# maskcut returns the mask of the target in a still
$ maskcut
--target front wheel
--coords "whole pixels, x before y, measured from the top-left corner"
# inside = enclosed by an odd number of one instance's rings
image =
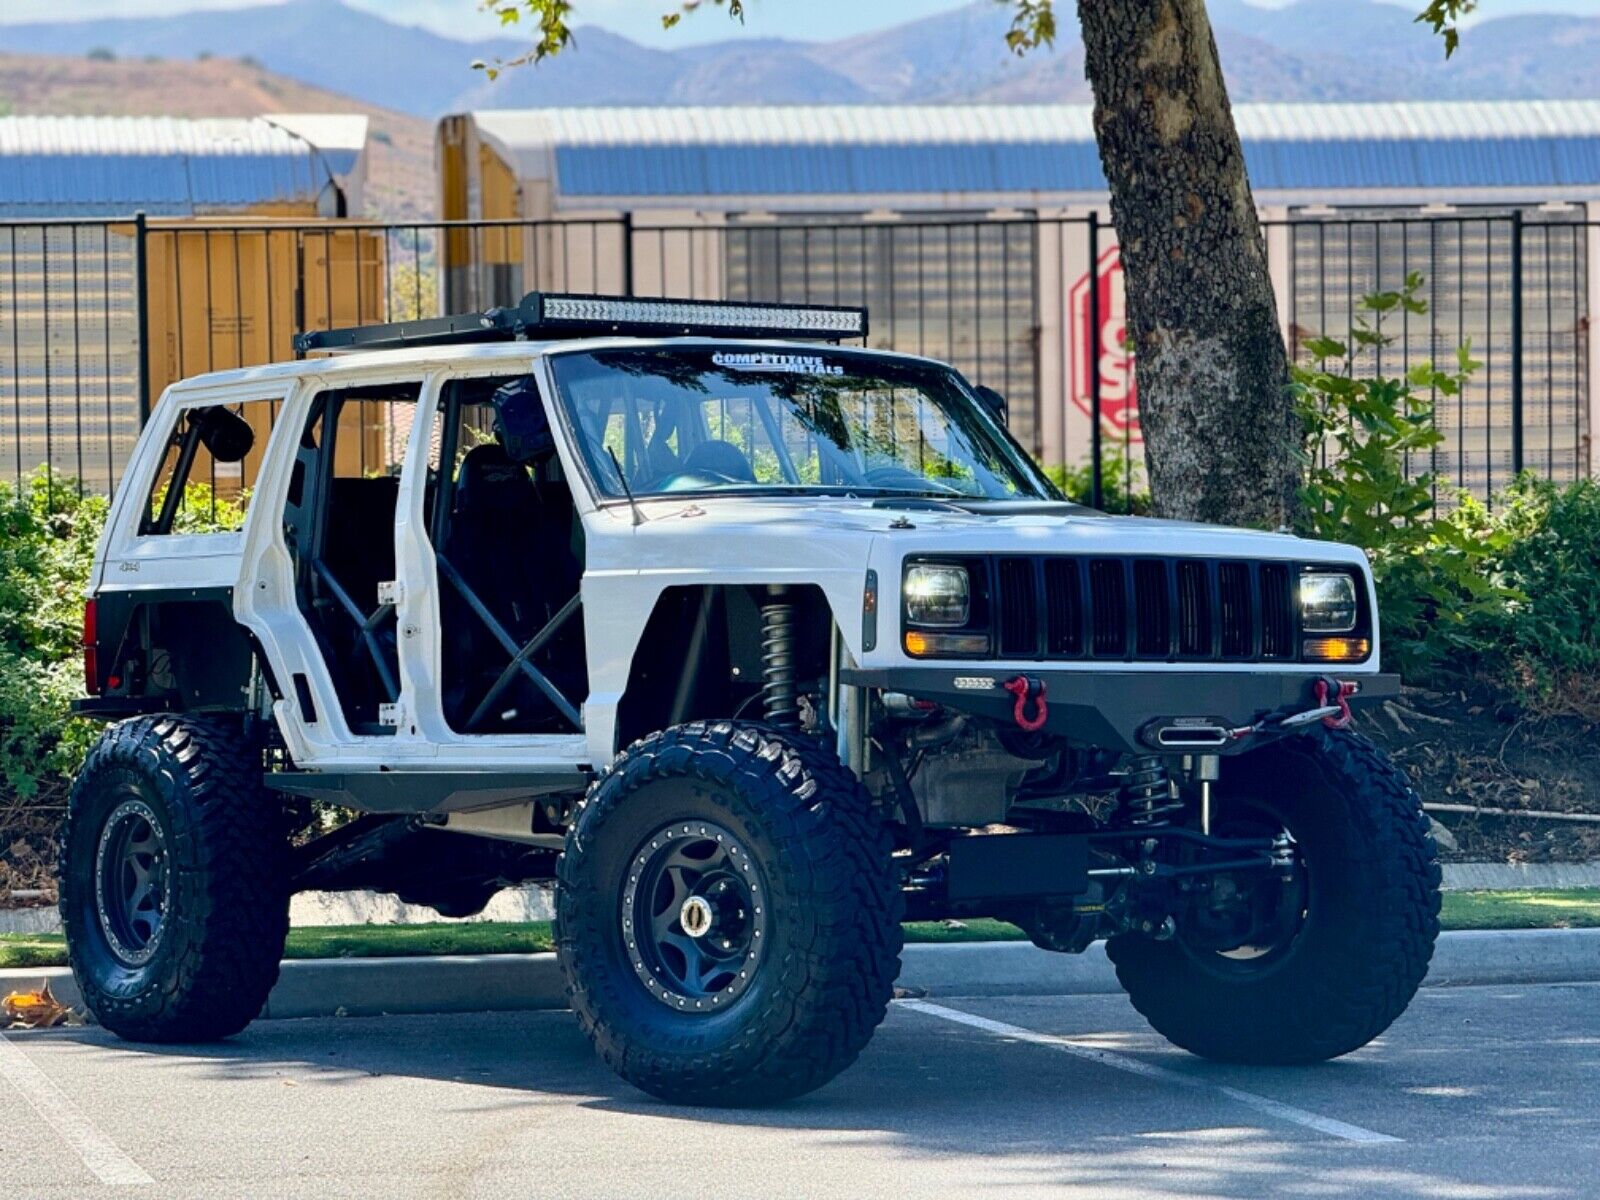
[[[1427,818],[1406,777],[1367,740],[1351,732],[1322,732],[1284,740],[1226,763],[1215,810],[1218,832],[1251,835],[1286,832],[1298,846],[1299,868],[1292,883],[1257,882],[1257,916],[1250,937],[1234,945],[1214,928],[1180,927],[1164,942],[1136,934],[1119,935],[1106,945],[1120,981],[1137,1010],[1170,1042],[1209,1059],[1256,1064],[1306,1064],[1347,1054],[1376,1038],[1406,1009],[1426,973],[1438,932],[1441,875]]]
[[[560,866],[555,929],[558,955],[577,1017],[604,1060],[632,1084],[670,1102],[713,1105],[753,1105],[777,1102],[818,1088],[853,1062],[885,1015],[899,964],[901,899],[892,868],[890,838],[867,793],[830,751],[806,737],[759,725],[722,720],[681,726],[647,737],[627,750],[590,792],[570,830]]]

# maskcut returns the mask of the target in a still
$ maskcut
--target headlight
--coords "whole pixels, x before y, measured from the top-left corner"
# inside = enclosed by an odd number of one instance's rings
[[[956,565],[914,564],[907,569],[904,582],[905,613],[909,624],[934,627],[958,627],[967,624],[970,614],[970,585],[967,569]]]
[[[1345,572],[1309,572],[1301,575],[1299,589],[1302,628],[1305,633],[1328,634],[1346,633],[1355,629],[1360,615],[1355,577]]]

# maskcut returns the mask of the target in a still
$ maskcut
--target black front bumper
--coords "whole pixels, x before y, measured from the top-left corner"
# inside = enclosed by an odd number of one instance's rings
[[[1394,674],[1340,674],[1335,666],[1322,671],[1309,668],[1284,673],[1195,671],[1174,669],[1142,672],[1029,669],[1026,677],[1043,684],[1047,715],[1042,731],[1088,745],[1131,753],[1149,753],[1159,748],[1153,742],[1153,730],[1188,721],[1203,721],[1236,730],[1263,725],[1256,733],[1231,739],[1227,744],[1194,752],[1226,754],[1245,752],[1268,738],[1308,726],[1276,727],[1278,719],[1318,707],[1318,681],[1352,682],[1358,688],[1347,700],[1352,708],[1399,695],[1400,677]],[[848,669],[841,673],[845,683],[907,694],[913,698],[1015,726],[1017,697],[1004,688],[1018,673],[983,669],[979,664],[938,666],[932,664],[876,670]],[[1024,710],[1030,718],[1036,712],[1031,701]]]

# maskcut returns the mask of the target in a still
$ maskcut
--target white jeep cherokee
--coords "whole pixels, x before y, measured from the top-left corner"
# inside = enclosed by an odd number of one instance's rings
[[[1133,1003],[1174,1043],[1217,1060],[1304,1064],[1362,1047],[1403,1011],[1425,973],[1437,931],[1439,875],[1427,822],[1405,777],[1347,726],[1350,704],[1394,694],[1398,681],[1380,673],[1374,588],[1358,550],[1275,534],[1109,516],[1065,501],[1005,431],[1003,400],[936,361],[840,346],[867,333],[864,311],[534,295],[512,310],[302,337],[302,361],[204,376],[169,388],[140,439],[100,544],[85,618],[86,716],[113,721],[78,775],[63,843],[61,908],[77,980],[100,1023],[130,1039],[187,1040],[232,1035],[258,1014],[276,976],[295,890],[377,887],[457,916],[478,910],[500,886],[555,879],[557,952],[579,1020],[607,1062],[642,1089],[680,1102],[770,1103],[820,1086],[859,1055],[891,1000],[904,919],[988,914],[1017,923],[1042,948],[1078,952],[1102,936]],[[230,476],[248,514],[237,531],[217,531],[187,510],[203,477],[227,496]],[[305,844],[290,844],[287,813],[310,798],[364,814]]]

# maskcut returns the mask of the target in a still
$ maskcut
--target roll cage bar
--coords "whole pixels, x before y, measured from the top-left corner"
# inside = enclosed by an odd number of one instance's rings
[[[464,723],[463,732],[473,731],[520,674],[528,679],[577,732],[584,731],[580,711],[531,660],[581,608],[581,592],[573,597],[521,647],[445,554],[444,546],[456,485],[454,466],[460,438],[460,411],[465,406],[458,394],[444,397],[444,423],[441,437],[438,482],[429,533],[440,578],[454,589],[508,657],[508,663]]]

